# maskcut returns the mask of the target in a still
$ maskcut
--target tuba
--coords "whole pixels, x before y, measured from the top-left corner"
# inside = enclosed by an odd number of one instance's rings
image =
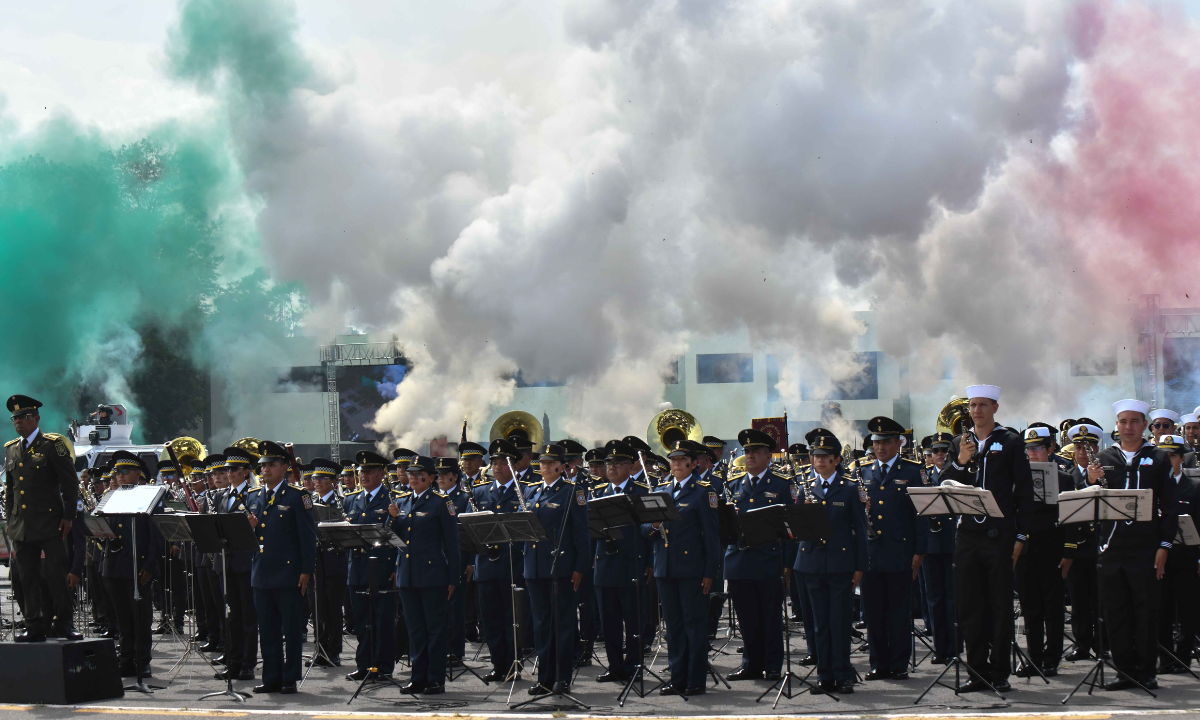
[[[169,441],[160,454],[160,460],[167,460],[170,455],[167,450],[167,445],[173,451],[181,466],[181,470],[184,476],[180,481],[185,481],[198,461],[203,460],[207,455],[205,447],[196,439],[184,436]]]
[[[520,435],[527,438],[532,444],[535,449],[540,448],[544,440],[542,424],[530,413],[518,410],[513,410],[503,414],[492,424],[489,434],[489,440],[506,439],[513,435]]]
[[[703,431],[697,419],[686,411],[674,408],[668,408],[657,413],[649,422],[646,433],[646,439],[654,454],[663,455],[675,447],[676,443],[686,440],[690,440],[698,443],[703,441]]]

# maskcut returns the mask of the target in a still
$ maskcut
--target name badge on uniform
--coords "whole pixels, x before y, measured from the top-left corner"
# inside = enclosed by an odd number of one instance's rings
[[[419,511],[415,513],[417,517],[424,517],[428,515],[428,513],[426,512]]]
[[[765,492],[764,495],[768,499],[777,497],[778,493]]]
[[[378,509],[374,511],[378,514],[386,514],[388,511],[385,509]]]
[[[896,478],[894,482],[895,482],[896,485],[901,486],[906,486],[908,481],[905,479],[900,478]]]
[[[836,501],[832,503],[833,506],[838,507],[842,507],[846,504],[844,502],[840,502]]]
[[[290,509],[290,506],[284,505],[278,505],[277,508],[282,511],[286,511]]]
[[[547,507],[552,509],[556,509],[561,506],[557,503],[550,502],[546,502]]]

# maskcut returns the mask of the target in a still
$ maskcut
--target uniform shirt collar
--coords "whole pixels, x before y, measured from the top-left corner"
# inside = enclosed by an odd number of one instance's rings
[[[817,477],[819,482],[823,485],[828,484],[832,484],[833,479],[837,476],[836,470],[827,477],[822,477],[819,473],[813,472]]]
[[[616,492],[620,493],[624,493],[626,488],[631,480],[630,480],[629,476],[619,484],[615,484],[609,483],[614,488]]]
[[[382,483],[374,489],[370,491],[366,491],[366,499],[368,503],[372,501],[376,496],[382,487]]]
[[[750,476],[753,483],[757,484],[758,481],[762,480],[769,470],[769,468],[763,470],[763,472],[755,476]]]
[[[414,501],[423,499],[431,490],[432,486],[430,486],[420,493],[414,496]]]
[[[28,449],[36,439],[40,432],[40,428],[35,428],[25,440],[24,443],[24,448]]]
[[[243,494],[248,484],[248,480],[241,483],[241,484],[232,490],[233,494]]]
[[[882,474],[886,475],[897,461],[900,455],[897,455],[892,457],[890,461],[886,462],[879,462]]]
[[[336,494],[334,490],[330,490],[328,493],[321,498],[322,502],[328,502],[332,499],[336,497]]]

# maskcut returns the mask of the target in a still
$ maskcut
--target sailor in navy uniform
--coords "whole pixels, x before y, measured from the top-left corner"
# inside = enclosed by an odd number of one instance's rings
[[[262,656],[262,683],[254,688],[255,693],[295,693],[301,677],[303,657],[302,648],[306,633],[305,603],[316,555],[316,538],[311,496],[306,489],[286,483],[290,454],[277,443],[267,441],[262,444],[262,453],[258,461],[262,474],[262,485],[248,496],[247,505],[259,546],[253,562],[252,581],[256,609],[258,613]],[[225,452],[227,465],[231,462],[233,447]]]
[[[575,660],[574,647],[577,613],[576,592],[580,589],[584,573],[590,570],[592,557],[587,515],[587,490],[564,479],[565,459],[562,445],[552,444],[543,447],[539,459],[539,468],[543,483],[527,490],[526,504],[545,529],[547,540],[525,543],[524,571],[534,622],[534,637],[538,660],[538,682],[528,691],[532,695],[569,691]]]
[[[348,566],[347,554],[344,550],[324,548],[318,551],[315,562],[317,571],[310,585],[309,597],[313,599],[313,609],[315,639],[328,656],[329,660],[316,654],[309,663],[321,666],[340,666],[343,646],[343,604],[345,597]],[[340,467],[336,462],[323,458],[314,458],[311,464],[316,494],[313,499],[313,504],[341,509],[341,501],[336,491],[337,479]]]
[[[1021,434],[995,423],[1001,389],[993,385],[975,385],[965,388],[974,429],[970,436],[959,435],[952,443],[949,462],[940,475],[943,483],[950,480],[988,490],[992,494],[1004,517],[963,516],[958,521],[955,552],[955,597],[960,629],[966,650],[968,666],[1001,692],[1011,689],[1009,681],[1013,637],[1012,606],[1014,568],[1024,543],[1033,502],[1032,477]],[[959,690],[973,692],[989,690],[988,685],[975,677]]]
[[[795,553],[791,543],[778,542],[744,549],[733,543],[726,548],[724,575],[742,633],[744,643],[741,667],[727,676],[730,681],[758,679],[779,680],[783,661],[783,611],[784,589],[790,582]],[[793,504],[798,493],[790,482],[772,472],[769,466],[777,441],[761,430],[747,429],[739,433],[738,440],[744,450],[747,472],[729,488],[741,521],[748,522],[746,513],[764,507]]]
[[[1191,663],[1197,634],[1197,615],[1194,609],[1195,600],[1200,593],[1200,580],[1197,573],[1199,555],[1196,546],[1187,546],[1181,542],[1174,543],[1169,553],[1162,581],[1158,641],[1160,649],[1158,673],[1183,673]],[[1158,448],[1167,454],[1172,466],[1171,476],[1176,485],[1179,503],[1179,516],[1189,515],[1195,523],[1200,516],[1200,481],[1194,469],[1185,468],[1185,458],[1190,449],[1186,441],[1181,435],[1166,435],[1159,438]],[[1176,633],[1174,620],[1179,624]]]
[[[601,625],[609,670],[597,677],[597,682],[626,682],[640,660],[637,593],[640,578],[648,578],[650,567],[649,547],[642,535],[633,528],[622,528],[620,539],[594,539],[594,577],[595,591],[601,615]],[[611,440],[604,448],[607,457],[606,470],[609,483],[596,493],[597,498],[618,495],[642,495],[649,492],[649,488],[630,479],[629,472],[633,462],[633,450],[620,440]],[[642,614],[650,612],[650,608],[642,607]]]
[[[876,460],[861,468],[861,483],[866,495],[868,530],[868,570],[863,579],[862,593],[865,606],[871,669],[864,678],[869,681],[889,678],[901,680],[908,678],[908,665],[912,649],[912,587],[923,560],[918,548],[923,547],[926,524],[919,521],[914,505],[908,497],[907,488],[925,486],[923,464],[898,456],[905,442],[903,425],[890,418],[878,416],[867,421]]]
[[[396,549],[390,545],[350,551],[347,585],[352,602],[358,646],[356,652],[356,670],[347,675],[347,679],[357,682],[367,678],[373,666],[379,675],[390,677],[394,668],[397,609],[395,586]],[[354,460],[360,468],[361,490],[346,495],[346,518],[349,523],[379,525],[387,522],[393,497],[382,484],[387,462],[385,458],[371,451],[359,451]],[[372,599],[374,604],[373,633],[368,627],[368,617]],[[374,585],[374,598],[367,597]],[[374,634],[374,653],[370,644]],[[374,572],[373,584],[371,575],[372,565]]]
[[[462,571],[455,503],[443,491],[433,489],[436,464],[431,457],[417,457],[405,468],[410,490],[389,507],[392,527],[407,546],[398,552],[395,576],[410,640],[411,679],[401,690],[406,693],[432,695],[443,693],[446,674],[448,641],[447,602],[453,599],[459,585]],[[454,464],[453,470],[457,478],[457,462],[452,458],[445,458]]]
[[[474,577],[478,590],[478,605],[493,668],[484,678],[487,682],[507,680],[510,668],[514,664],[512,586],[519,570],[514,564],[522,562],[521,548],[512,544],[492,545],[476,556]],[[480,512],[510,513],[519,511],[521,501],[518,497],[518,484],[514,481],[508,462],[521,453],[508,441],[497,439],[488,447],[494,481],[474,487],[474,503]]]
[[[252,584],[252,565],[255,552],[226,552],[224,565],[220,555],[214,556],[214,568],[220,576],[224,574],[225,599],[228,606],[228,634],[225,657],[226,671],[219,675],[226,679],[250,680],[254,678],[254,667],[258,659],[259,628]],[[208,468],[213,474],[218,487],[224,488],[217,494],[215,506],[218,513],[247,513],[249,506],[249,499],[254,492],[251,488],[251,468],[255,460],[248,452],[231,446],[220,456],[224,460],[219,464],[209,464]]]
[[[946,665],[955,654],[953,559],[955,528],[955,516],[927,516],[920,519],[925,525],[925,531],[921,536],[925,543],[917,552],[925,557],[920,568],[925,587],[926,599],[932,627],[934,653],[930,664]],[[930,441],[926,454],[930,462],[926,470],[928,483],[932,486],[940,484],[940,474],[946,463],[953,435],[941,431],[926,438]]]
[[[856,484],[840,466],[841,442],[826,428],[816,428],[805,436],[812,460],[813,473],[804,494],[805,502],[819,503],[825,510],[833,533],[829,538],[801,541],[793,570],[803,575],[814,618],[818,682],[811,690],[814,694],[834,692],[852,693],[856,674],[850,661],[853,592],[867,567],[868,558],[865,514]]]
[[[460,552],[459,566],[454,584],[456,588],[447,605],[448,663],[454,666],[460,665],[465,652],[465,606],[467,570],[473,563],[473,559]],[[460,460],[449,457],[440,457],[435,460],[437,472],[436,489],[444,495],[453,505],[456,516],[469,511],[471,493],[463,487],[463,477],[460,471]],[[457,537],[457,520],[455,520],[456,528],[455,532]],[[464,450],[460,444],[460,454]]]
[[[652,542],[654,574],[659,591],[666,627],[668,646],[669,682],[660,689],[660,694],[700,695],[705,693],[709,648],[707,627],[708,595],[717,574],[717,563],[720,552],[718,513],[718,489],[694,474],[696,452],[693,445],[678,443],[670,453],[671,479],[656,488],[657,492],[670,492],[681,516],[679,520],[642,525],[642,533]]]
[[[164,543],[158,529],[146,515],[112,517],[110,525],[116,537],[106,541],[102,570],[107,592],[120,629],[119,655],[121,676],[137,675],[140,666],[140,677],[151,677],[150,661],[153,638],[151,631],[152,612],[150,583],[156,572]],[[112,455],[112,467],[122,488],[149,481],[150,473],[144,461],[129,451],[119,450]],[[134,600],[134,552],[133,537],[136,533],[138,601]],[[155,512],[161,512],[161,505]]]

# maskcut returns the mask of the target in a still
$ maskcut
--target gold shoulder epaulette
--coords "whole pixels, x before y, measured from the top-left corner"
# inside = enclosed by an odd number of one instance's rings
[[[436,496],[444,498],[448,497],[447,496],[444,492],[435,489],[433,492]]]
[[[22,438],[18,437],[11,440],[6,443],[5,442],[5,447],[11,446],[12,445],[18,442]]]
[[[481,479],[475,482],[472,487],[479,487],[488,485],[492,481],[485,478],[481,478]]]
[[[355,494],[361,493],[363,491],[360,489],[359,489],[347,492],[344,493],[344,497],[348,497]]]
[[[901,458],[902,461],[907,463],[913,465],[920,467],[925,467],[924,463],[908,458]]]
[[[302,485],[292,484],[294,483],[289,483],[288,486],[293,489],[303,491],[304,489]]]
[[[575,482],[571,480],[565,478],[561,478],[563,482],[568,485],[573,486],[575,485]]]
[[[60,434],[49,432],[40,433],[50,440],[59,440],[64,438],[64,436]]]
[[[697,480],[697,485],[705,487],[711,487],[711,483],[708,481],[701,480]]]
[[[646,483],[635,481],[634,484],[641,487],[648,489],[650,489],[650,486]]]

